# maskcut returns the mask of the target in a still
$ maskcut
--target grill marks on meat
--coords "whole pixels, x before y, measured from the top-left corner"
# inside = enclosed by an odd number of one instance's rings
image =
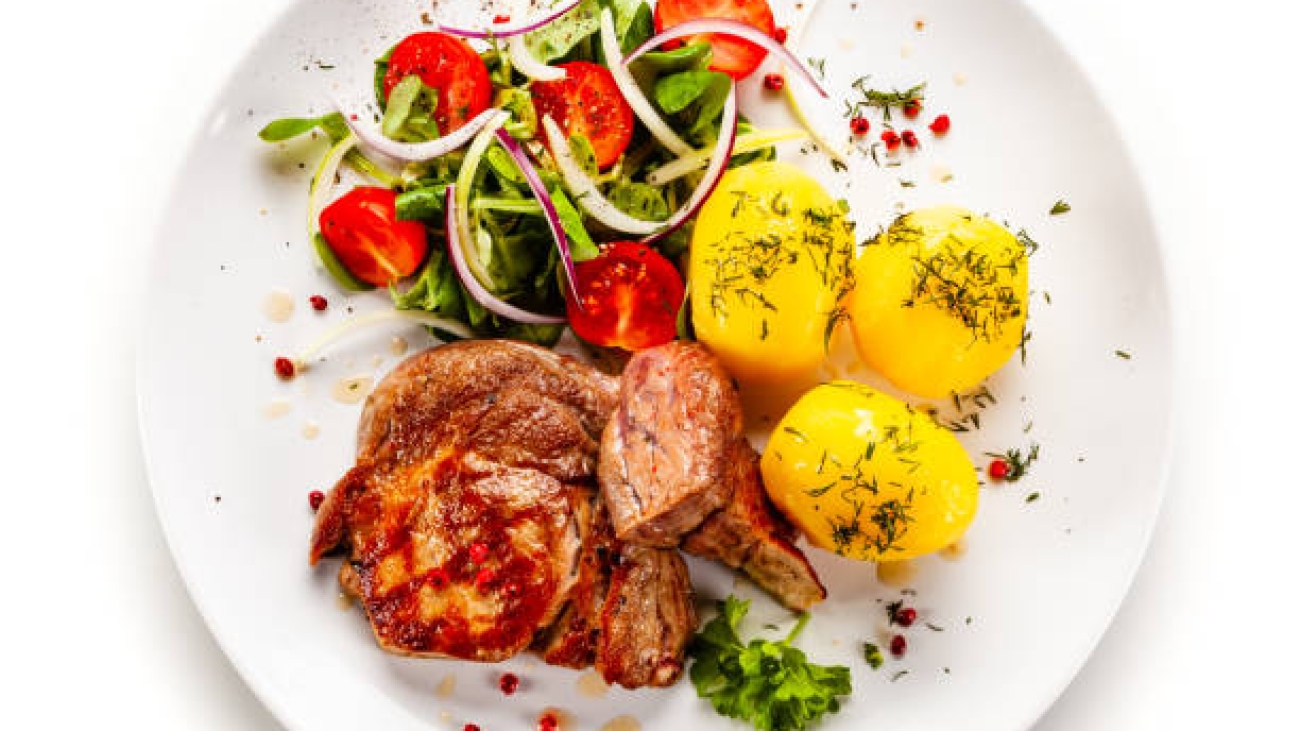
[[[712,515],[695,531],[684,538],[681,549],[693,554],[722,562],[732,568],[744,571],[749,577],[791,609],[805,611],[826,598],[826,590],[807,558],[795,544],[796,531],[771,505],[761,481],[758,456],[746,439],[736,442],[731,463],[730,481],[733,488],[732,498],[725,507]]]
[[[744,436],[742,410],[736,388],[716,358],[703,345],[678,341],[636,353],[626,366],[618,406],[602,438],[598,475],[617,535],[630,543],[652,546],[675,546],[742,570],[788,607],[803,610],[824,599],[827,593],[805,556],[793,543],[793,530],[773,511],[762,485],[756,454]]]
[[[731,444],[743,431],[743,417],[736,388],[716,358],[698,343],[674,343],[637,352],[626,366],[618,409],[606,428],[601,447],[599,477],[616,535],[622,540],[646,546],[672,547],[730,499],[730,486],[725,478]]]
[[[617,381],[543,348],[506,341],[474,341],[448,345],[411,357],[384,380],[368,400],[359,429],[357,464],[333,489],[318,513],[310,554],[312,564],[334,549],[349,548],[348,559],[340,573],[340,585],[360,598],[379,645],[392,653],[492,661],[507,658],[537,642],[548,661],[577,667],[596,661],[610,681],[630,686],[673,682],[679,674],[684,641],[695,629],[686,569],[674,552],[651,551],[611,568],[617,548],[593,489],[598,438],[617,400]],[[663,642],[643,655],[627,654],[606,640],[619,635],[606,595],[625,565],[638,578],[640,590],[662,597],[653,606],[616,615],[639,625],[682,620],[686,625],[654,628]],[[487,558],[475,564],[470,547],[480,543],[490,548]],[[662,653],[675,656],[679,673],[667,673]]]

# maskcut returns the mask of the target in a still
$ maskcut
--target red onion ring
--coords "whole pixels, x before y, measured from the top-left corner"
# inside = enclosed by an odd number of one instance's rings
[[[554,240],[564,268],[568,285],[575,301],[581,310],[581,300],[577,288],[577,279],[569,242],[558,213],[547,189],[527,155],[515,139],[503,128],[498,128],[496,135],[500,143],[514,160],[541,206]]]
[[[649,51],[671,41],[688,37],[707,34],[733,36],[762,47],[769,52],[779,57],[782,63],[793,69],[824,98],[830,96],[810,68],[783,45],[759,29],[739,21],[724,19],[698,19],[685,22],[667,29],[643,43],[623,59],[626,66]]]
[[[459,278],[472,298],[479,304],[495,314],[512,321],[524,324],[545,325],[557,325],[567,322],[563,317],[536,314],[516,307],[496,297],[483,286],[469,269],[457,231],[455,215],[456,211],[455,192],[455,184],[447,185],[445,203],[445,221],[447,246],[452,263]]]
[[[450,134],[430,141],[418,143],[406,143],[393,140],[385,136],[377,129],[353,119],[354,116],[361,116],[345,111],[341,105],[336,104],[349,128],[364,145],[389,157],[404,162],[420,162],[434,159],[458,149],[466,144],[490,121],[499,116],[510,114],[500,109],[491,108],[484,111]]]
[[[483,40],[495,38],[506,38],[534,31],[551,23],[570,12],[580,4],[581,0],[566,0],[559,7],[539,18],[515,25],[504,24],[483,30],[440,25],[439,30],[447,34]]]
[[[718,141],[712,156],[700,182],[685,205],[665,223],[664,228],[642,240],[646,244],[656,243],[674,232],[694,216],[715,191],[726,170],[734,149],[739,118],[735,84],[732,84],[723,112]]]

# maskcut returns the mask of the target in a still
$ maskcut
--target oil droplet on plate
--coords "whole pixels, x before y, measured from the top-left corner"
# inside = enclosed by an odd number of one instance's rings
[[[320,428],[318,423],[314,421],[307,421],[303,426],[301,432],[302,435],[305,439],[312,440],[316,439],[320,433]]]
[[[288,414],[292,409],[292,404],[288,399],[282,398],[275,398],[265,405],[263,409],[263,415],[268,419],[278,419]]]
[[[596,699],[604,697],[609,692],[609,687],[602,675],[599,671],[592,670],[584,673],[579,676],[576,682],[576,687],[579,695],[586,698]]]
[[[389,352],[396,357],[401,357],[406,353],[409,347],[408,341],[404,338],[400,336],[394,336],[390,342],[389,347]]]
[[[877,563],[877,578],[881,583],[891,587],[898,588],[907,586],[916,576],[916,568],[915,563],[909,560],[885,562]]]
[[[907,59],[911,57],[913,53],[913,48],[909,45],[904,45],[900,50],[900,58]]]
[[[965,539],[958,539],[957,541],[945,547],[938,552],[940,556],[950,561],[956,561],[963,557],[967,551],[967,545]]]
[[[273,290],[265,299],[263,305],[263,311],[266,317],[274,322],[286,322],[292,317],[295,307],[292,295],[282,290]]]
[[[614,718],[608,721],[600,727],[600,731],[641,731],[641,725],[637,719],[628,715],[623,715]]]
[[[942,164],[936,164],[931,169],[930,173],[933,180],[940,183],[948,183],[953,179],[954,175],[950,167]]]
[[[373,388],[373,378],[367,375],[357,375],[341,379],[335,383],[332,389],[332,398],[339,403],[348,404],[356,404],[366,398]]]
[[[443,677],[435,690],[435,695],[440,698],[446,699],[451,697],[454,694],[456,685],[456,675],[449,673]]]
[[[964,86],[968,81],[968,76],[964,73],[960,72],[956,72],[953,76],[953,81],[956,86]]]

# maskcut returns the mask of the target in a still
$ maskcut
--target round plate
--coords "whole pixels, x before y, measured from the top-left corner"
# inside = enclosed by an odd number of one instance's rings
[[[1032,336],[1024,363],[1013,361],[988,383],[994,397],[960,436],[973,454],[1041,445],[1040,458],[1022,482],[987,487],[963,556],[922,558],[899,587],[880,583],[872,566],[811,552],[831,592],[799,642],[813,660],[850,666],[855,693],[824,729],[1016,729],[1028,727],[1063,689],[1094,646],[1121,601],[1145,547],[1159,504],[1168,450],[1171,352],[1163,268],[1142,193],[1112,121],[1073,63],[1032,15],[1013,0],[878,0],[868,3],[827,2],[813,12],[800,53],[822,61],[834,98],[815,113],[839,144],[850,141],[842,101],[859,75],[880,89],[928,82],[924,119],[893,121],[920,131],[921,151],[872,157],[869,143],[883,128],[876,112],[872,137],[856,145],[849,173],[839,173],[795,143],[782,156],[806,166],[849,201],[864,235],[889,222],[899,209],[952,201],[1024,228],[1042,245],[1033,260]],[[322,141],[266,146],[255,133],[270,118],[323,112],[330,93],[362,93],[369,81],[371,61],[404,34],[420,28],[425,1],[316,0],[297,4],[261,39],[222,91],[178,181],[161,232],[139,365],[140,419],[158,509],[178,564],[215,636],[258,695],[290,729],[458,729],[469,720],[485,728],[530,728],[544,707],[560,707],[579,729],[595,729],[616,716],[630,714],[645,728],[737,728],[698,698],[687,680],[667,690],[579,693],[580,674],[521,657],[499,666],[397,658],[377,650],[361,613],[340,608],[334,562],[312,570],[306,564],[310,490],[327,488],[351,465],[357,406],[332,399],[333,384],[353,374],[379,377],[397,362],[389,341],[400,334],[415,348],[433,344],[417,327],[381,326],[344,341],[309,376],[282,383],[272,373],[273,357],[293,352],[351,313],[385,308],[384,292],[349,296],[337,290],[316,263],[304,232],[306,184]],[[755,600],[746,632],[775,636],[764,624],[788,627],[793,618],[752,587],[716,566],[691,563],[702,604],[734,592]],[[863,642],[881,643],[885,603],[901,598],[919,609],[924,620],[908,631],[909,653],[873,672],[863,660]],[[753,78],[744,89],[742,110],[766,125],[790,124],[784,106]],[[290,294],[297,308],[286,323],[267,319],[264,302],[276,290]],[[506,668],[523,676],[522,691],[506,699],[496,689],[496,677]],[[935,139],[923,125],[941,111],[952,115],[952,133]],[[826,373],[875,379],[841,359]],[[330,298],[329,311],[314,313],[305,300],[318,292]],[[776,7],[781,25],[795,21],[793,5]],[[1059,198],[1073,206],[1064,216],[1048,214]],[[969,418],[942,403],[944,420]]]

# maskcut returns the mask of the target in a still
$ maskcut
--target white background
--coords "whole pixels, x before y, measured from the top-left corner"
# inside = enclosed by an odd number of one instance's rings
[[[0,366],[0,484],[7,568],[0,596],[0,728],[277,729],[217,649],[181,585],[158,528],[141,462],[134,414],[133,353],[145,267],[164,193],[214,88],[285,0],[108,0],[25,3],[9,0],[0,19],[0,126],[5,172],[0,201],[0,320],[4,345]],[[1296,728],[1294,661],[1300,648],[1296,528],[1300,527],[1298,310],[1300,303],[1300,77],[1295,4],[1262,0],[1029,0],[1081,62],[1116,114],[1144,176],[1161,228],[1174,287],[1182,408],[1169,496],[1146,563],[1115,624],[1078,679],[1041,723],[1040,729]]]

